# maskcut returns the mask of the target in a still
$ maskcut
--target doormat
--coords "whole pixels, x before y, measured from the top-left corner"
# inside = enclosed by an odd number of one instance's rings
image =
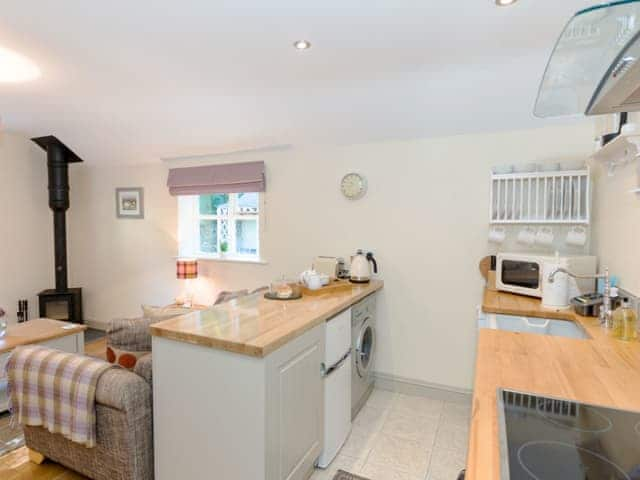
[[[10,426],[10,413],[0,414],[0,456],[10,452],[24,445],[24,436],[22,428],[18,425],[15,429]]]
[[[349,473],[342,470],[338,470],[338,471],[334,477],[333,480],[367,480],[369,479]]]

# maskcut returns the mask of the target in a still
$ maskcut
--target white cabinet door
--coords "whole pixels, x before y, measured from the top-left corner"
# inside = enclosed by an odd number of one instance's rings
[[[73,335],[69,335],[45,342],[40,343],[39,345],[72,353],[84,353],[84,332],[79,332]],[[8,408],[7,383],[5,373],[5,366],[11,353],[0,354],[0,413],[7,410]]]
[[[321,452],[323,441],[323,420],[324,400],[321,367],[324,357],[324,324],[275,352],[268,359],[268,374],[267,378],[268,400],[267,414],[269,445],[267,456],[269,480],[303,480],[307,478]]]
[[[83,344],[81,347],[80,336],[84,334],[80,333],[82,334],[69,335],[45,342],[41,343],[42,346],[49,348],[60,350],[65,352],[76,353],[83,353]]]

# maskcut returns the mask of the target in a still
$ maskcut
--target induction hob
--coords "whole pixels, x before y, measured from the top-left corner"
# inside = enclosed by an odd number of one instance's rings
[[[502,465],[502,480],[640,480],[640,412],[626,411],[500,389],[498,393],[498,403],[500,426],[500,445]]]

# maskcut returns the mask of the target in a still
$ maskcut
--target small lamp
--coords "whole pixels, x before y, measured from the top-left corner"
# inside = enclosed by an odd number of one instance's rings
[[[198,278],[198,262],[194,259],[178,259],[176,262],[176,278],[182,280],[186,280],[185,293],[185,299],[184,306],[188,308],[192,307],[192,295],[190,287],[190,281]]]

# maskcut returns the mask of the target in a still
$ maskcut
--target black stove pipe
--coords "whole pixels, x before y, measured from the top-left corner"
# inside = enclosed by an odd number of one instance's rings
[[[54,234],[55,256],[55,288],[57,292],[62,293],[66,292],[68,289],[67,261],[66,230],[66,211],[54,210]]]
[[[48,172],[49,206],[53,210],[54,220],[55,269],[55,287],[57,292],[64,292],[68,290],[67,261],[66,228],[66,212],[70,206],[69,193],[68,167],[62,147],[59,145],[50,145],[47,150],[47,160]]]
[[[53,210],[54,223],[55,273],[56,292],[63,293],[68,291],[67,241],[66,236],[66,212],[70,207],[69,189],[68,164],[83,161],[54,136],[49,136],[31,139],[47,152],[49,206]]]

